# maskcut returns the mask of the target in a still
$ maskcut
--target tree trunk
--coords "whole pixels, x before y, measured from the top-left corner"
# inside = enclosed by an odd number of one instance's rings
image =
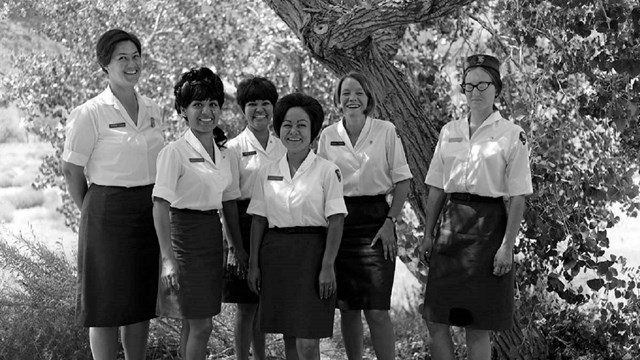
[[[416,95],[405,76],[390,62],[396,53],[405,29],[409,24],[429,21],[445,16],[472,2],[472,0],[368,0],[264,0],[293,31],[314,58],[339,77],[353,70],[360,72],[367,77],[378,102],[377,115],[394,123],[405,147],[408,162],[414,178],[409,202],[424,224],[426,210],[427,188],[423,181],[426,175],[438,137],[434,124],[436,120],[421,108]],[[544,344],[544,339],[538,332],[520,328],[518,320],[513,330],[494,334],[494,351],[502,359],[542,359],[544,351],[538,346],[527,349],[523,344]],[[413,254],[409,246],[417,244],[405,244],[404,254]],[[417,273],[416,266],[411,267],[418,279],[423,278]],[[412,259],[407,255],[400,258],[406,262]],[[514,354],[521,357],[509,357]]]

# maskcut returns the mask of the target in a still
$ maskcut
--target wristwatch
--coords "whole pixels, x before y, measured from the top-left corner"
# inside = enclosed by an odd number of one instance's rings
[[[386,216],[386,220],[387,219],[391,220],[394,225],[398,223],[397,222],[396,218],[395,218],[391,216]]]

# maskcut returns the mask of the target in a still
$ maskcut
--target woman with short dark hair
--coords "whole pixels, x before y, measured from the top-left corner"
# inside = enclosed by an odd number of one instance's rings
[[[78,321],[89,330],[90,345],[94,359],[115,360],[118,353],[118,328],[120,331],[126,360],[141,360],[145,358],[149,320],[155,316],[158,268],[158,244],[153,224],[151,195],[156,173],[156,158],[164,143],[161,129],[162,113],[160,107],[134,90],[142,70],[140,40],[134,35],[117,28],[103,33],[97,42],[96,53],[99,65],[107,76],[109,84],[104,92],[73,110],[69,116],[62,160],[62,169],[70,195],[81,212],[78,247]]]
[[[237,87],[236,99],[246,121],[246,128],[227,145],[237,165],[239,184],[241,194],[238,203],[239,218],[242,236],[242,247],[230,249],[235,269],[228,265],[223,292],[223,301],[237,304],[237,308],[234,331],[234,341],[237,360],[248,360],[250,344],[253,344],[253,360],[265,360],[265,335],[260,330],[256,315],[259,297],[249,289],[245,274],[250,248],[250,232],[252,216],[246,213],[251,197],[252,189],[260,167],[269,162],[280,158],[286,153],[286,149],[278,138],[271,134],[270,126],[273,115],[273,108],[278,99],[277,89],[271,81],[263,77],[251,77],[240,82]]]
[[[181,355],[184,360],[205,360],[208,340],[212,330],[212,317],[221,311],[223,268],[222,227],[218,211],[223,211],[230,233],[232,245],[239,246],[240,240],[236,201],[240,194],[232,157],[224,146],[226,139],[220,131],[216,131],[224,99],[224,90],[222,80],[208,68],[201,67],[183,73],[174,87],[176,110],[189,127],[179,139],[165,147],[158,156],[158,173],[153,191],[154,219],[162,256],[162,269],[158,299],[158,315],[182,319],[181,342]]]
[[[346,213],[342,192],[342,177],[336,165],[315,155],[309,146],[320,131],[325,113],[318,101],[307,95],[296,93],[281,98],[276,104],[274,111],[274,129],[288,152],[281,158],[262,167],[257,176],[247,214],[253,214],[251,233],[251,251],[248,280],[252,290],[260,295],[260,318],[261,330],[267,333],[280,333],[284,335],[287,359],[319,360],[319,339],[332,336],[336,286],[334,263],[341,237],[343,220]]]

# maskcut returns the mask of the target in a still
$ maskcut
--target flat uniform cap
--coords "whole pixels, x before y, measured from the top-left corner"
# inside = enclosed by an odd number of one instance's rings
[[[495,70],[499,75],[500,71],[500,62],[497,58],[490,55],[480,54],[476,54],[478,55],[473,55],[466,58],[465,71],[472,68],[477,67],[482,67]]]

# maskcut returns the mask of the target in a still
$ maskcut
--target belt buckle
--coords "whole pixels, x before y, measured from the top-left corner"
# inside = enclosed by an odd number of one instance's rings
[[[472,198],[472,194],[468,193],[465,193],[464,196],[464,201],[469,202],[471,202]]]

